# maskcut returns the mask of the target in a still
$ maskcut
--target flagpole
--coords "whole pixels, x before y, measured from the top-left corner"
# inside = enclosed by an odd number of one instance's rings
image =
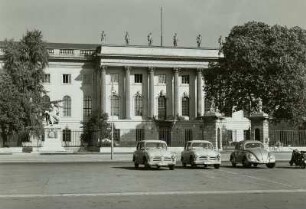
[[[161,19],[160,17],[161,23],[161,46],[163,46],[163,17],[162,12],[163,14],[163,8],[161,7],[160,13]]]

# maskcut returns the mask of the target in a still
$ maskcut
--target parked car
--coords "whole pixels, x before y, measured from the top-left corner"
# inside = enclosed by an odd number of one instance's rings
[[[133,160],[135,167],[135,168],[139,168],[139,164],[144,164],[145,168],[149,168],[152,166],[156,166],[157,168],[164,167],[169,167],[170,170],[174,170],[176,163],[176,158],[175,154],[170,153],[170,151],[168,150],[166,142],[165,142],[161,140],[143,140],[137,143],[136,151],[133,154]]]
[[[220,167],[221,163],[221,156],[219,152],[215,150],[212,143],[208,141],[202,140],[191,140],[193,141],[188,141],[185,145],[184,149],[181,153],[181,161],[184,168],[188,165],[186,164],[191,164],[192,167],[196,167],[198,165],[204,165],[205,168],[209,165],[213,165],[217,170]]]
[[[261,141],[246,140],[240,142],[236,144],[234,152],[231,153],[230,158],[231,163],[234,168],[239,163],[240,163],[245,167],[251,167],[252,165],[255,167],[260,164],[264,164],[269,168],[274,168],[276,164],[275,155],[270,152],[264,148],[264,146]]]

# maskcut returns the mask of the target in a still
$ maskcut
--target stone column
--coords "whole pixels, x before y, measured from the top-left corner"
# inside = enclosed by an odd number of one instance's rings
[[[147,115],[151,118],[153,118],[154,114],[154,107],[155,109],[154,100],[154,69],[155,68],[151,67],[149,69],[149,90],[148,94],[149,98],[148,113],[150,113]]]
[[[175,118],[180,115],[179,112],[179,108],[178,110],[179,104],[179,70],[180,69],[176,68],[174,70],[174,116]]]
[[[131,119],[130,106],[130,73],[131,67],[127,66],[126,68],[125,66],[125,104],[126,110],[125,108],[126,117],[124,118],[128,119]]]
[[[203,86],[202,88],[202,69],[200,68],[201,69],[197,69],[197,98],[196,96],[197,100],[197,117],[203,116],[203,115],[202,94],[203,91],[202,90]]]
[[[101,66],[101,81],[100,79],[101,83],[101,114],[106,113],[106,72],[107,66]]]

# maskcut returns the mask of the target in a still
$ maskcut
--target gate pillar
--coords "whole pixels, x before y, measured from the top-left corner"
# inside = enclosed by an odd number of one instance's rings
[[[203,118],[203,136],[204,140],[206,140],[212,142],[215,148],[215,149],[222,150],[222,138],[223,126],[222,121],[224,118],[221,114],[221,113],[213,111],[208,111],[210,112],[206,112],[202,118]]]

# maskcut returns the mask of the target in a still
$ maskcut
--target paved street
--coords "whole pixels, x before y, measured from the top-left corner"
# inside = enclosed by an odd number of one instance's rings
[[[132,163],[128,162],[113,163],[109,162],[96,162],[94,163],[27,163],[0,164],[0,208],[6,209],[19,208],[25,209],[30,208],[144,208],[261,208],[305,208],[306,204],[305,198],[306,192],[306,170],[290,167],[287,162],[278,163],[277,168],[269,169],[264,166],[249,169],[241,168],[233,168],[226,161],[221,168],[217,170],[212,168],[183,168],[179,166],[173,172],[166,168],[149,170],[139,169],[134,169]]]

